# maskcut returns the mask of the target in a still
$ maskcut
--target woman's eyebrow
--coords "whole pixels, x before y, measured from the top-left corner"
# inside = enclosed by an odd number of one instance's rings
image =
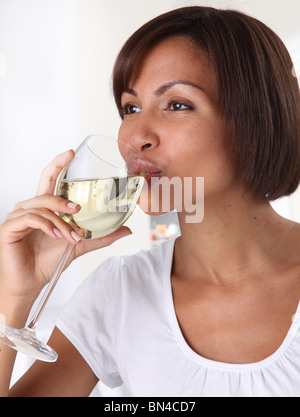
[[[175,81],[171,81],[164,84],[155,91],[154,94],[159,97],[159,96],[163,95],[166,91],[175,85],[177,85],[178,84],[191,86],[200,90],[204,93],[204,89],[198,85],[193,83],[189,81],[181,80],[173,80]]]
[[[134,90],[130,88],[126,89],[125,89],[123,93],[127,93],[135,97],[138,97],[138,95],[135,90]]]
[[[175,80],[166,83],[159,87],[154,93],[154,95],[158,97],[162,95],[169,89],[175,85],[179,84],[191,86],[200,90],[203,92],[205,92],[205,90],[200,86],[189,81],[181,80]],[[136,91],[130,88],[124,91],[124,93],[128,93],[133,96],[136,97],[138,97],[138,95]]]

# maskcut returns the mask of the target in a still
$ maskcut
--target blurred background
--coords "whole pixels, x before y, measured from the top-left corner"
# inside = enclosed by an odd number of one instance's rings
[[[13,209],[15,203],[34,196],[42,169],[59,153],[77,146],[88,134],[101,133],[117,138],[120,119],[114,103],[111,85],[111,75],[115,59],[124,42],[142,24],[161,13],[183,6],[200,5],[222,8],[231,8],[243,11],[265,22],[282,38],[289,50],[294,62],[293,75],[300,77],[300,0],[209,0],[203,1],[169,0],[0,0],[0,193],[1,197],[0,212],[0,224],[4,221],[7,213]],[[62,307],[85,277],[105,258],[112,255],[133,253],[150,247],[158,241],[169,237],[178,231],[176,213],[156,218],[148,217],[138,208],[127,223],[134,233],[112,246],[85,256],[75,261],[65,273],[58,284],[38,328],[38,335],[46,340],[51,332],[55,318]],[[273,206],[283,216],[300,222],[300,193],[298,190],[293,196],[276,201]],[[99,383],[91,396],[110,396],[127,395],[123,387],[111,391]],[[30,359],[20,353],[16,363],[13,380],[17,379],[31,363]]]

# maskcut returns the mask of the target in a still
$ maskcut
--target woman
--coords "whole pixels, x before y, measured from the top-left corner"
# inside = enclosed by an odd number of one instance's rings
[[[25,376],[9,392],[8,387],[14,359],[14,352],[2,346],[0,355],[1,373],[0,380],[1,396],[88,396],[99,379],[112,388],[124,383],[132,396],[298,396],[300,392],[300,340],[297,336],[297,320],[300,291],[300,225],[278,216],[268,202],[296,191],[300,178],[299,86],[292,74],[292,62],[283,44],[275,34],[262,23],[239,12],[200,7],[190,7],[169,12],[144,25],[125,44],[117,59],[114,72],[114,94],[122,120],[119,136],[139,151],[139,157],[134,170],[138,172],[150,167],[155,176],[169,178],[204,177],[204,220],[197,223],[185,222],[185,209],[178,213],[182,235],[153,249],[130,256],[107,259],[84,283],[61,314],[49,343],[60,354],[56,364],[35,363]],[[66,240],[76,244],[76,256],[108,244],[130,232],[125,227],[101,240],[76,242],[78,238],[64,222],[55,215],[55,211],[76,212],[79,207],[52,195],[54,181],[61,170],[72,158],[72,151],[57,157],[42,174],[37,198],[18,204],[1,228],[0,309],[11,326],[22,327],[33,301],[50,276]],[[192,197],[195,202],[197,191],[194,186]],[[148,203],[144,211],[152,212]],[[61,247],[56,241],[63,236]]]

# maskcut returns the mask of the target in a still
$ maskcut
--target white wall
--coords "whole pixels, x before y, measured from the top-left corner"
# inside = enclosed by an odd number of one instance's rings
[[[300,0],[251,0],[247,1],[225,0],[190,1],[180,0],[0,0],[0,193],[1,197],[0,212],[0,224],[4,221],[6,213],[11,210],[16,202],[34,196],[41,170],[56,154],[77,145],[90,133],[104,133],[116,137],[120,123],[111,92],[111,73],[117,53],[130,34],[146,21],[161,13],[178,7],[192,5],[203,5],[226,8],[235,8],[246,12],[262,20],[273,28],[287,44],[298,68],[300,60],[300,29],[299,24]],[[149,224],[147,216],[137,210],[128,223],[135,234],[108,248],[80,259],[65,273],[50,303],[50,308],[62,305],[81,281],[103,258],[112,254],[130,253],[149,246]],[[300,198],[299,193],[290,198],[281,200],[274,205],[279,212],[300,222]],[[20,367],[24,366],[24,359],[20,358]],[[43,326],[48,331],[46,317]]]
[[[74,7],[72,0],[53,0],[49,1],[39,0],[0,0],[0,52],[5,58],[5,76],[0,77],[0,100],[1,180],[1,195],[0,220],[2,221],[6,212],[12,208],[14,202],[32,195],[35,191],[40,171],[52,156],[68,147],[72,146],[77,139],[76,102],[75,40]]]

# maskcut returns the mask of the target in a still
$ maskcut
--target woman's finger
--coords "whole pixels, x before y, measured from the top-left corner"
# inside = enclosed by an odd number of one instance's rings
[[[42,173],[38,187],[37,191],[37,195],[48,194],[53,194],[55,190],[55,185],[58,178],[63,168],[67,166],[74,157],[75,154],[73,150],[68,151],[63,153],[56,156],[50,164],[45,167]]]
[[[59,239],[60,237],[56,231],[55,226],[51,220],[42,217],[36,214],[32,213],[24,213],[24,214],[14,219],[10,219],[1,226],[1,232],[2,239],[7,243],[13,243],[23,238],[34,230],[41,230],[47,235],[55,239]]]
[[[15,211],[21,210],[25,210],[33,208],[46,208],[55,212],[69,213],[70,214],[77,213],[80,209],[80,205],[71,201],[70,201],[58,196],[46,194],[43,194],[28,200],[22,201],[16,204],[14,208]]]
[[[80,239],[71,226],[50,210],[44,209],[45,208],[39,209],[32,208],[28,210],[22,210],[22,209],[15,211],[9,216],[3,226],[5,226],[9,232],[13,232],[14,238],[18,233],[18,239],[25,237],[31,230],[29,229],[39,229],[54,239],[65,237],[70,243],[76,244]]]

